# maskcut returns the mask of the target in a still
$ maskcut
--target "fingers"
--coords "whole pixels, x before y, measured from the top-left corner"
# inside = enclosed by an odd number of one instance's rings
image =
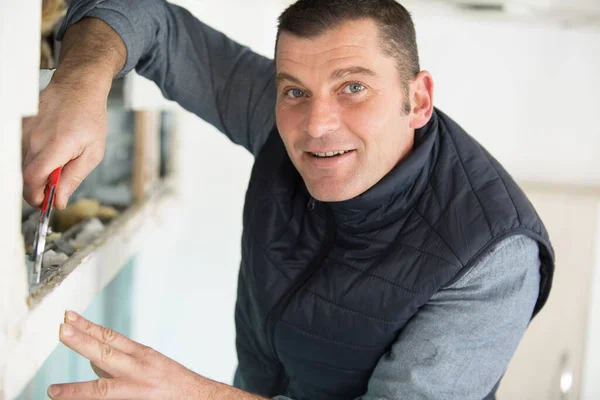
[[[102,378],[98,380],[85,382],[51,385],[48,390],[48,396],[54,400],[60,400],[75,399],[79,400],[100,399],[109,399],[113,400],[122,399],[146,399],[150,397],[146,390],[142,387],[132,382],[118,379],[106,379]]]
[[[67,346],[92,362],[92,367],[101,379],[96,381],[50,386],[48,393],[52,399],[132,399],[169,398],[196,398],[202,378],[188,369],[148,347],[135,342],[113,331],[91,322],[69,310],[65,315],[65,324],[61,325],[60,340]]]
[[[101,161],[104,154],[104,148],[100,142],[98,145],[86,148],[79,154],[80,150],[76,149],[69,151],[68,146],[56,152],[53,148],[45,149],[30,161],[25,160],[25,167],[23,171],[24,185],[23,196],[28,203],[34,206],[39,206],[43,200],[44,196],[44,190],[48,180],[48,177],[52,171],[66,161],[61,176],[55,201],[56,207],[60,209],[65,208],[71,195],[79,186],[82,182]]]
[[[67,311],[65,314],[65,323],[71,325],[81,332],[93,338],[98,341],[109,345],[115,349],[127,355],[133,355],[141,350],[144,346],[108,328],[95,324],[72,311]],[[102,367],[102,366],[98,364],[96,365]]]
[[[60,339],[65,345],[91,361],[103,370],[115,377],[134,376],[141,376],[144,372],[141,363],[130,356],[110,345],[102,342],[96,339],[73,326],[68,324],[62,324],[60,330]]]
[[[66,206],[68,198],[84,179],[102,160],[107,134],[107,93],[94,87],[84,90],[66,85],[51,85],[40,96],[39,110],[38,115],[22,121],[22,147],[23,197],[32,206],[39,207],[44,197],[44,190],[50,173],[58,167],[65,168],[58,188],[55,204],[59,209]]]
[[[100,368],[90,361],[90,365],[95,374],[100,378],[103,378],[112,379],[113,377],[105,371]]]
[[[55,202],[57,208],[64,209],[67,205],[69,198],[72,194],[79,186],[83,181],[102,160],[104,153],[104,149],[100,144],[99,146],[86,148],[80,156],[67,163],[63,168],[61,179],[58,189]]]
[[[23,176],[24,183],[23,196],[26,201],[33,206],[39,207],[44,198],[44,192],[50,173],[58,167],[62,166],[80,154],[81,150],[76,148],[64,141],[60,143],[56,142],[52,142],[48,144],[37,154],[33,156],[27,155],[24,161]]]

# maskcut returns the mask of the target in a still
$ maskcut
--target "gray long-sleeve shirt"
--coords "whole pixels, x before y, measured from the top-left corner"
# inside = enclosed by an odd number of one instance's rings
[[[408,323],[389,352],[381,358],[371,377],[364,400],[387,399],[482,399],[501,377],[529,322],[538,295],[540,263],[537,244],[523,235],[506,239],[491,249],[467,274],[435,294]],[[199,21],[182,8],[157,0],[73,0],[59,34],[60,39],[67,27],[85,17],[95,17],[104,20],[122,37],[127,49],[127,60],[121,76],[134,69],[157,84],[165,95],[216,127],[234,142],[257,154],[274,124],[275,90],[275,69],[273,61],[257,54],[233,41]]]

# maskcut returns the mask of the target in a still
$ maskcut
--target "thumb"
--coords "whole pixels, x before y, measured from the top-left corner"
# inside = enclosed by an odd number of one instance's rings
[[[57,192],[55,203],[57,208],[62,209],[66,207],[69,198],[84,180],[102,160],[104,153],[104,147],[87,147],[80,156],[67,163],[63,168]]]

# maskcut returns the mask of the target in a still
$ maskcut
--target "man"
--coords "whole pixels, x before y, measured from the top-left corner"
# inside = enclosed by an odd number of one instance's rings
[[[236,317],[238,365],[233,387],[205,379],[153,350],[68,312],[59,337],[66,345],[90,359],[101,380],[52,386],[48,392],[53,399],[192,399],[261,398],[298,399],[490,399],[531,318],[542,308],[548,296],[553,270],[553,251],[542,222],[513,180],[491,156],[446,115],[433,107],[433,80],[428,72],[420,70],[413,24],[407,11],[393,0],[300,0],[281,14],[274,62],[250,51],[203,24],[181,8],[156,0],[81,0],[72,2],[60,35],[64,35],[60,66],[41,98],[40,115],[24,128],[24,197],[34,205],[40,204],[44,182],[54,167],[65,165],[57,199],[59,207],[102,157],[106,132],[106,98],[113,78],[134,69],[155,82],[167,96],[209,122],[256,156],[246,198]]]

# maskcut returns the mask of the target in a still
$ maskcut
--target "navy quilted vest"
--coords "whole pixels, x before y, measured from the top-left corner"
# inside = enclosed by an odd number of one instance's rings
[[[273,131],[256,159],[246,197],[242,246],[242,258],[235,315],[239,366],[234,385],[268,397],[284,393],[296,400],[352,399],[365,393],[370,375],[381,356],[387,352],[409,319],[441,288],[467,271],[490,246],[511,235],[524,234],[539,242],[542,265],[540,294],[534,315],[542,308],[549,294],[553,271],[553,251],[546,231],[532,206],[510,176],[480,145],[444,114],[436,110],[430,122],[417,132],[414,151],[375,186],[357,198],[337,203],[321,203],[311,198],[300,176],[290,161],[277,131]]]

